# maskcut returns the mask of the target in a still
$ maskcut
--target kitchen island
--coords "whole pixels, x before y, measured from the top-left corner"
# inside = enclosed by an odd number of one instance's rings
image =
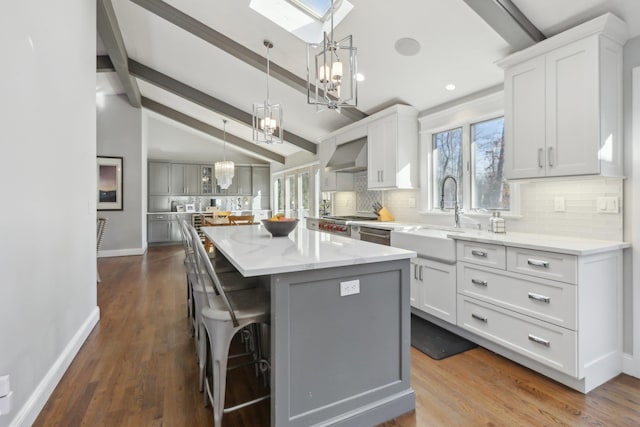
[[[351,426],[373,426],[415,409],[415,395],[410,386],[410,307],[409,274],[410,258],[416,256],[415,252],[375,244],[306,229],[301,225],[287,237],[272,237],[262,225],[239,227],[202,227],[206,236],[215,246],[244,276],[261,278],[271,295],[271,426],[308,426],[312,425]]]

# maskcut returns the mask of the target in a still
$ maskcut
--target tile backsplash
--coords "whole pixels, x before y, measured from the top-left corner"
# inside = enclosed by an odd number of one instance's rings
[[[507,231],[580,237],[608,240],[623,240],[623,178],[575,178],[559,180],[543,180],[519,183],[520,191],[520,212],[518,217],[506,217]],[[364,206],[370,205],[372,196],[389,209],[397,221],[415,223],[429,223],[453,225],[453,215],[444,215],[440,213],[421,213],[416,206],[420,206],[421,190],[366,191],[366,173],[364,179],[364,187],[358,184],[360,177],[356,177],[356,192],[344,192],[334,199],[337,215],[350,214]],[[614,197],[618,202],[618,210],[614,213],[597,213],[597,203],[599,197]],[[470,215],[472,221],[480,222],[486,231],[489,216]],[[555,205],[556,199],[564,202],[564,211],[558,212]]]

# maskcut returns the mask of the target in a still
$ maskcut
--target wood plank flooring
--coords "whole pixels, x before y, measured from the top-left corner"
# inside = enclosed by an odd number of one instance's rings
[[[102,318],[76,357],[36,421],[34,426],[158,426],[212,426],[211,409],[204,407],[202,394],[198,391],[195,349],[187,317],[185,279],[182,265],[183,253],[181,246],[149,248],[147,255],[99,259],[99,268],[102,280],[98,287],[98,301]],[[416,394],[416,411],[385,423],[379,427],[469,426],[639,426],[640,422],[640,380],[622,375],[585,396],[482,348],[477,348],[438,362],[412,348],[412,386]],[[229,427],[269,426],[269,401],[224,415],[223,425]],[[252,370],[230,371],[226,405],[243,400],[254,391]]]

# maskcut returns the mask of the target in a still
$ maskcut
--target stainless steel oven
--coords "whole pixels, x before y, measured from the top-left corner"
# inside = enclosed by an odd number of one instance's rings
[[[358,238],[358,235],[352,235],[352,227],[349,223],[352,221],[373,221],[377,219],[375,217],[359,216],[329,216],[331,217],[315,218],[307,218],[306,223],[308,229],[336,234],[348,237],[353,237]]]
[[[376,243],[388,246],[390,246],[390,236],[391,230],[363,226],[359,226],[359,232],[360,240],[365,241]]]

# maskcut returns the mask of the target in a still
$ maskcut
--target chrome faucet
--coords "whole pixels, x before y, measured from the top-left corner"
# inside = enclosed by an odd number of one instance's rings
[[[460,211],[457,198],[458,186],[457,181],[453,175],[448,175],[443,178],[441,185],[441,190],[440,209],[444,211],[444,190],[446,181],[449,179],[453,180],[454,184],[454,203],[455,201],[454,209],[454,213],[455,227],[460,229]]]

